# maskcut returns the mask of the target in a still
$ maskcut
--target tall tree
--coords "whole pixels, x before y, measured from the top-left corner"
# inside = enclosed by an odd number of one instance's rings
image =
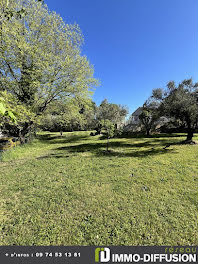
[[[191,143],[196,128],[198,124],[198,83],[193,83],[192,79],[188,79],[183,81],[177,86],[173,80],[167,84],[167,90],[156,93],[155,89],[152,96],[161,101],[161,112],[165,114],[166,116],[175,118],[186,124],[187,131],[187,135],[186,142]]]
[[[0,71],[1,78],[0,81],[0,90],[6,90],[11,93],[22,103],[31,107],[33,112],[40,116],[52,101],[68,97],[81,98],[85,98],[89,96],[93,88],[97,85],[97,81],[93,77],[93,69],[86,57],[81,55],[81,46],[83,43],[83,37],[78,24],[71,25],[65,24],[61,17],[54,12],[49,11],[47,7],[42,1],[28,0],[2,0],[0,4]]]

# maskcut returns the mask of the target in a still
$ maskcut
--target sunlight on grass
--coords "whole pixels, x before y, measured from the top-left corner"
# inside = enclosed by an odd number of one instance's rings
[[[90,132],[81,132],[65,133],[61,138],[58,133],[45,133],[40,134],[33,143],[18,147],[4,153],[0,164],[1,192],[1,215],[6,212],[6,217],[1,217],[1,245],[104,245],[196,245],[198,241],[198,167],[197,162],[198,146],[177,144],[186,137],[178,134],[171,137],[166,135],[147,138],[116,138],[111,140],[109,153],[105,152],[106,141],[97,136],[93,137],[89,136]],[[169,143],[170,147],[164,149]]]

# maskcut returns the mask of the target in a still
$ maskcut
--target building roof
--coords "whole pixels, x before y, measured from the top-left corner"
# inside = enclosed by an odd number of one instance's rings
[[[133,116],[138,116],[142,113],[143,107],[140,107],[136,109],[137,110],[133,112],[132,115]]]

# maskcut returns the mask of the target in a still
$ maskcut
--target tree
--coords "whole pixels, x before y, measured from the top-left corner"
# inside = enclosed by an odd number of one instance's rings
[[[143,109],[142,113],[139,116],[139,118],[141,122],[144,126],[145,127],[147,136],[151,135],[150,134],[150,131],[152,127],[153,123],[152,111],[148,109]]]
[[[51,104],[45,112],[42,117],[41,120],[40,128],[51,131],[63,131],[84,130],[93,129],[94,126],[95,128],[95,103],[93,102],[89,99],[78,102],[78,101],[72,98],[69,98],[65,101],[58,101],[58,105],[56,101]]]
[[[161,98],[157,97],[161,102],[160,108],[162,113],[169,117],[173,117],[179,120],[186,125],[187,130],[187,134],[186,143],[193,143],[192,139],[196,128],[198,123],[198,83],[193,83],[192,79],[183,80],[177,87],[174,81],[169,82],[167,85],[167,90],[165,91],[161,90]],[[155,97],[155,94],[152,95]]]
[[[81,115],[84,121],[83,128],[85,130],[92,130],[96,128],[97,124],[96,116],[97,112],[97,108],[96,103],[91,100],[84,100],[86,101],[82,104],[81,102],[81,108],[79,112]]]
[[[147,136],[151,135],[150,134],[150,131],[154,126],[155,123],[159,117],[158,110],[159,104],[155,103],[152,99],[153,98],[150,98],[144,103],[142,112],[139,116],[139,118],[144,127],[146,131]]]
[[[106,120],[107,120],[111,121],[114,125],[118,126],[122,124],[125,119],[125,118],[128,113],[128,109],[124,106],[116,104],[110,103],[109,103],[106,98],[105,100],[103,100],[98,108],[97,115],[97,120],[100,121],[98,122],[103,121],[105,125]]]
[[[63,98],[72,97],[78,99],[90,97],[93,88],[97,85],[97,81],[93,77],[93,69],[86,57],[81,55],[81,46],[83,42],[83,37],[78,25],[69,25],[64,23],[61,17],[54,12],[50,12],[47,7],[42,1],[28,0],[3,0],[0,5],[1,32],[0,37],[0,89],[5,90],[14,95],[16,99],[24,105],[32,107],[30,108],[37,116],[42,114],[53,101],[63,100]],[[28,130],[25,126],[21,133],[25,135]],[[31,127],[32,120],[28,126]]]
[[[26,136],[31,137],[32,135],[28,128],[30,123],[31,123],[32,127],[31,127],[33,131],[33,127],[34,129],[33,122],[35,126],[36,121],[38,121],[38,116],[37,119],[35,115],[31,110],[31,108],[22,104],[11,94],[4,91],[5,92],[0,92],[0,122],[1,130],[6,133],[7,133],[12,136],[18,136],[22,144],[23,143],[24,143],[26,139],[24,137],[21,133],[22,130],[27,129]]]
[[[113,137],[115,134],[115,127],[114,123],[113,123],[109,120],[105,120],[105,123],[104,121],[100,121],[102,122],[100,123],[102,128],[104,128],[106,131],[106,135],[107,141],[106,150],[108,153],[109,149],[109,139]]]

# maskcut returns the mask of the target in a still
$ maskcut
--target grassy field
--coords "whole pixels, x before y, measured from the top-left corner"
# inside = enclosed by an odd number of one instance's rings
[[[90,137],[88,132],[76,132],[74,133],[65,133],[62,138],[56,133],[42,133],[33,143],[18,147],[4,153],[1,158],[0,167],[0,181],[1,185],[0,202],[0,245],[7,245],[157,245],[198,245],[198,145],[181,145],[177,143],[184,139],[182,135],[169,135],[154,136],[150,138],[120,138],[111,140],[110,153],[105,152],[105,140],[101,140],[99,136]],[[163,149],[167,144],[172,144],[169,148]],[[197,134],[194,140],[198,140]]]

